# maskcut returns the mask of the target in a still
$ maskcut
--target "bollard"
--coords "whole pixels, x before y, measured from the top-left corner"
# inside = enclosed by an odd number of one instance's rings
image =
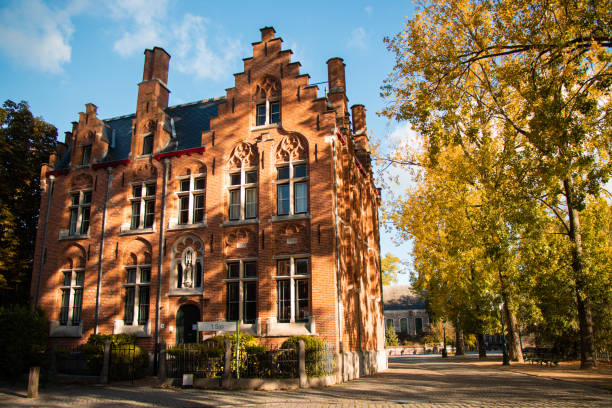
[[[166,350],[166,346],[164,341],[162,341],[159,345],[159,351],[158,366],[159,364],[158,373],[158,379],[161,381],[165,381],[167,378],[167,373]]]
[[[225,338],[225,361],[223,374],[222,381],[222,387],[228,389],[230,388],[231,384],[231,364],[232,350],[231,343],[230,339]]]
[[[109,381],[110,358],[111,346],[111,342],[107,340],[104,345],[103,365],[101,374],[100,375],[100,382],[106,385]]]
[[[40,367],[30,367],[27,395],[28,398],[37,398],[38,396],[39,379],[40,371]]]
[[[299,340],[298,345],[298,351],[299,373],[299,388],[306,388],[308,383],[305,365],[305,345],[303,340]]]

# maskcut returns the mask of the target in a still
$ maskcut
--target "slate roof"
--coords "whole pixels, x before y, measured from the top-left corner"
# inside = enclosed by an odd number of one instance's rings
[[[398,285],[394,286],[383,286],[383,299],[384,301],[383,310],[395,310],[418,309],[426,309],[425,301],[415,293],[410,285]]]
[[[210,118],[218,116],[218,104],[224,101],[224,98],[217,98],[179,105],[172,106],[165,109],[166,117],[164,127],[171,135],[170,143],[159,153],[184,150],[192,148],[201,147],[201,132],[210,130]],[[101,162],[110,162],[127,159],[130,153],[132,132],[132,122],[136,115],[132,114],[104,120],[103,139],[111,141],[114,133],[114,147],[109,147],[108,153]],[[70,156],[72,148],[70,147],[59,160],[54,169],[59,170],[68,168]]]

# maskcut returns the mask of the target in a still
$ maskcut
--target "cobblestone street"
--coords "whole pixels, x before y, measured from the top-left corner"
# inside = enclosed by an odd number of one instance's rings
[[[485,362],[479,362],[475,357],[442,359],[430,356],[426,357],[400,357],[391,359],[389,370],[370,377],[327,388],[302,390],[266,392],[262,391],[212,391],[195,389],[187,390],[173,388],[165,389],[141,385],[131,386],[126,385],[94,386],[68,385],[49,385],[41,389],[39,398],[33,400],[25,398],[25,388],[0,387],[0,406],[5,407],[149,407],[264,406],[271,407],[291,406],[310,407],[524,407],[612,407],[612,383],[604,375],[600,382],[574,381],[563,379],[563,371],[545,367],[521,367],[502,368],[501,363],[492,359]],[[596,373],[586,375],[596,377]]]

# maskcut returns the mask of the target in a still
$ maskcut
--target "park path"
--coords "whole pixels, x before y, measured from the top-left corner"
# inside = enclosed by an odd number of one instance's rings
[[[502,368],[500,362],[491,360],[480,362],[473,358],[446,358],[430,357],[400,357],[391,359],[389,370],[375,375],[327,388],[285,391],[257,391],[185,390],[174,388],[157,388],[145,385],[113,385],[107,386],[51,385],[41,388],[39,398],[33,400],[25,398],[25,389],[0,386],[0,407],[208,407],[239,406],[268,407],[426,407],[612,407],[612,394],[609,388],[562,380]]]

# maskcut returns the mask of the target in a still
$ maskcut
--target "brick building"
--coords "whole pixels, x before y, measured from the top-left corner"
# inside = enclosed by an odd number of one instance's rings
[[[404,340],[411,336],[418,336],[424,333],[430,332],[430,316],[425,301],[413,291],[411,285],[396,285],[392,286],[385,286],[383,290],[383,300],[384,298],[383,312],[386,326],[393,326],[400,340]]]
[[[335,58],[328,60],[329,93],[319,98],[317,85],[309,85],[309,75],[300,73],[300,62],[291,62],[291,50],[281,50],[282,41],[271,27],[261,28],[261,41],[253,43],[253,56],[244,59],[244,72],[235,74],[235,84],[221,97],[170,107],[167,83],[170,55],[160,47],[145,51],[144,76],[138,87],[136,113],[104,120],[97,117],[97,107],[90,103],[42,171],[43,190],[31,294],[34,302],[46,310],[51,319],[50,336],[53,342],[68,344],[84,343],[91,333],[132,333],[138,337],[138,344],[152,350],[157,342],[188,343],[216,333],[193,330],[198,321],[241,321],[241,330],[261,337],[263,342],[277,344],[292,334],[316,335],[335,345],[345,380],[385,367],[378,225],[379,193],[373,183],[363,104],[348,108],[343,59]]]

